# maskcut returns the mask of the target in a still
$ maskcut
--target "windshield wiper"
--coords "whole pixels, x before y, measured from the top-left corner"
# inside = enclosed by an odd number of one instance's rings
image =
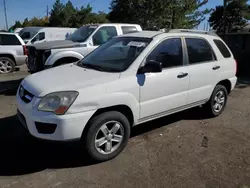
[[[105,72],[121,72],[119,70],[111,68],[106,67],[102,67],[98,65],[92,64],[78,63],[79,66],[92,69]]]
[[[100,71],[104,71],[106,70],[101,67],[97,65],[92,64],[88,64],[82,63],[80,64],[79,65],[83,67],[92,69]]]

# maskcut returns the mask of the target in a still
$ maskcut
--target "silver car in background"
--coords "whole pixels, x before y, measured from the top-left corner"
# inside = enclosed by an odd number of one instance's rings
[[[18,34],[5,32],[0,32],[0,74],[3,74],[13,72],[15,69],[15,67],[26,63],[27,59],[27,49],[24,42],[23,41]]]

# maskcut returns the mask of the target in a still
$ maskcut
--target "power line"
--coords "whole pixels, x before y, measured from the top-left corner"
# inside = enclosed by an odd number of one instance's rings
[[[5,0],[3,0],[4,7],[5,17],[6,26],[6,30],[8,30],[8,22],[7,15],[6,4]]]

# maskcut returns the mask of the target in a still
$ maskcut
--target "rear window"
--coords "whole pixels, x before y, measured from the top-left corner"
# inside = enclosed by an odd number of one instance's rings
[[[223,42],[219,40],[214,40],[214,42],[220,51],[221,53],[224,57],[224,58],[228,58],[232,56],[231,55],[229,51]]]
[[[123,26],[121,27],[122,29],[123,34],[132,33],[137,32],[138,31],[136,27],[134,26]]]
[[[20,41],[18,39],[15,35],[10,35],[2,34],[4,35],[0,35],[0,45],[21,45]]]

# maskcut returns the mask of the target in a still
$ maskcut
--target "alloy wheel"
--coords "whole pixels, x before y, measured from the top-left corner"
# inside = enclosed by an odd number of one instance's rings
[[[0,63],[0,73],[7,73],[11,72],[12,69],[11,62],[10,62],[7,60],[1,60]]]
[[[225,104],[226,96],[225,98],[225,93],[221,90],[219,90],[216,94],[214,98],[213,108],[216,113],[219,113],[223,108]]]
[[[122,125],[117,121],[109,121],[101,126],[97,133],[95,137],[95,147],[98,152],[102,154],[108,154],[112,153],[116,150],[118,149],[122,142],[124,137],[124,129]]]

